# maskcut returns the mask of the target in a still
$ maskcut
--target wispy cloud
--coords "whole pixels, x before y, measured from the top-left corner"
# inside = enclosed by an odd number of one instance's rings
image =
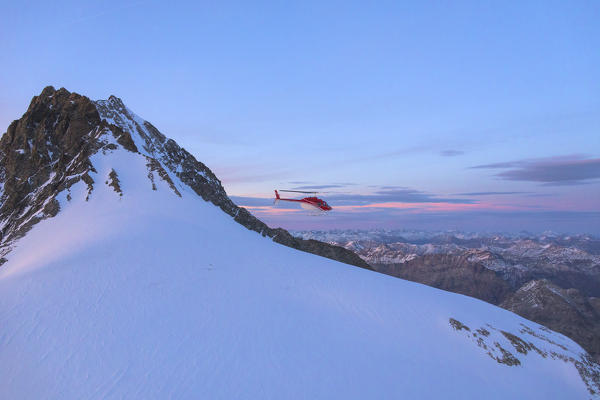
[[[525,209],[519,207],[486,208],[484,204],[471,206],[459,205],[454,210],[443,206],[437,207],[433,205],[422,212],[421,205],[410,206],[405,204],[403,208],[379,207],[369,207],[345,209],[334,208],[331,215],[319,217],[308,217],[300,210],[296,212],[282,212],[253,209],[249,210],[271,226],[274,227],[281,226],[288,229],[346,229],[393,228],[438,230],[443,229],[453,229],[473,231],[520,231],[524,230],[537,231],[552,230],[560,232],[587,232],[600,235],[600,212],[552,211]]]
[[[505,195],[526,194],[530,194],[530,192],[512,191],[498,192],[500,191],[491,191],[487,192],[480,192],[460,193],[456,194],[459,196],[486,196],[501,195]]]
[[[479,209],[492,210],[504,210],[521,209],[516,206],[487,204],[483,203],[459,203],[437,202],[418,203],[396,202],[384,202],[382,203],[374,203],[362,205],[341,205],[334,207],[338,211],[363,212],[370,209],[389,210],[396,210],[409,211],[414,213],[447,212],[453,212]]]
[[[460,150],[443,150],[445,151],[441,151],[440,154],[442,156],[448,157],[459,156],[465,154],[465,152]]]
[[[259,216],[280,216],[291,215],[296,214],[303,211],[302,209],[280,208],[271,206],[243,206],[239,206],[245,208],[255,214]]]
[[[371,185],[370,187],[375,188],[379,188],[382,190],[399,189],[406,189],[406,187],[402,186],[393,185],[379,186],[375,185]]]
[[[529,193],[531,194],[526,194],[525,197],[553,197],[557,194],[551,193]]]
[[[385,186],[371,194],[336,194],[328,196],[328,200],[334,201],[344,205],[376,203],[397,203],[401,202],[408,203],[444,203],[467,204],[475,203],[476,201],[471,199],[453,198],[446,198],[409,188],[392,186]]]
[[[251,164],[232,166],[216,166],[212,168],[215,173],[223,183],[229,184],[253,182],[266,182],[287,176],[290,172],[286,169],[278,168],[273,168],[269,165]]]
[[[314,185],[298,186],[291,189],[294,190],[302,190],[319,189],[340,188],[345,187],[345,185],[337,184],[330,184],[328,185]]]
[[[401,156],[412,155],[426,152],[430,152],[434,150],[434,146],[430,145],[420,145],[416,146],[408,147],[391,151],[368,155],[367,155],[352,159],[345,160],[350,163],[377,160],[400,157]]]
[[[567,155],[554,157],[535,159],[527,159],[474,166],[473,169],[506,169],[494,175],[501,179],[515,181],[523,181],[538,182],[546,186],[571,185],[577,185],[589,183],[594,180],[600,178],[600,158],[588,158],[582,155]]]
[[[261,198],[257,197],[239,196],[230,196],[230,199],[236,204],[241,206],[252,207],[272,206],[274,202],[274,198]]]
[[[66,26],[70,26],[70,25],[89,21],[97,18],[104,17],[107,15],[117,13],[122,11],[128,8],[139,7],[144,4],[148,4],[148,1],[139,1],[131,3],[123,4],[118,6],[104,10],[104,11],[89,15],[84,15],[80,17],[73,20],[66,24]]]

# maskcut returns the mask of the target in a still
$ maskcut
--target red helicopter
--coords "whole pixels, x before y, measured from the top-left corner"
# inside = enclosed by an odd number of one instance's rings
[[[325,201],[316,197],[316,192],[310,192],[290,190],[280,190],[281,192],[285,192],[304,193],[313,194],[313,197],[306,197],[301,199],[297,199],[281,198],[277,190],[275,190],[275,197],[276,195],[275,204],[279,201],[285,201],[296,202],[300,203],[301,207],[310,210],[326,212],[332,210],[332,207],[328,205]]]

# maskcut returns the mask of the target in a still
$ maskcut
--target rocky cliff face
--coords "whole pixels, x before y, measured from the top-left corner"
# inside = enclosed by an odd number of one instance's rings
[[[12,123],[0,140],[0,184],[2,188],[0,199],[0,253],[3,257],[9,252],[12,243],[27,232],[33,225],[41,219],[54,216],[59,210],[59,205],[55,198],[58,193],[69,188],[73,183],[83,180],[92,188],[93,182],[87,173],[93,168],[88,157],[103,147],[95,138],[105,127],[94,104],[88,98],[63,90],[56,91],[48,86],[39,96],[34,97],[27,111],[22,118]]]
[[[175,194],[181,196],[173,177],[188,186],[201,197],[217,206],[247,228],[287,246],[364,268],[372,269],[367,263],[351,251],[341,247],[313,240],[306,240],[295,238],[282,228],[272,229],[230,200],[217,177],[202,163],[171,139],[167,138],[148,122],[140,118],[130,111],[119,98],[112,96],[107,100],[93,101],[88,98],[61,88],[46,87],[39,96],[34,97],[26,113],[18,120],[13,122],[0,140],[0,183],[2,190],[0,198],[0,257],[5,260],[15,240],[21,237],[36,223],[42,219],[55,216],[61,209],[56,196],[81,180],[87,184],[88,195],[92,193],[96,184],[88,172],[95,171],[89,157],[99,152],[114,150],[118,145],[145,158],[149,179],[154,187],[154,180],[161,179],[167,182]],[[109,184],[119,191],[118,176],[116,171]]]

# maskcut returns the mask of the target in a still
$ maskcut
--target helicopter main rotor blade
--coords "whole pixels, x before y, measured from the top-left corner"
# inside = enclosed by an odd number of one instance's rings
[[[304,193],[310,194],[315,193],[319,193],[315,191],[305,191],[289,190],[278,190],[281,192],[287,192]]]

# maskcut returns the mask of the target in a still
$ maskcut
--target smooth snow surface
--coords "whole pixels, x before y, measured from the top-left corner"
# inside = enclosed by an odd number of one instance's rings
[[[93,156],[95,188],[86,203],[87,189],[82,182],[72,187],[70,201],[62,193],[60,214],[37,224],[8,256],[9,261],[0,268],[0,399],[96,399],[113,398],[142,399],[190,398],[211,399],[469,399],[584,399],[590,396],[573,363],[545,358],[534,352],[520,357],[521,366],[507,366],[492,359],[465,334],[450,327],[449,317],[475,328],[488,325],[517,334],[524,324],[538,330],[538,325],[484,302],[353,267],[279,245],[239,225],[219,209],[189,191],[177,197],[163,180],[157,179],[158,191],[152,191],[143,157],[120,149],[110,154]],[[123,192],[122,198],[105,183],[112,168],[117,172]],[[552,333],[552,338],[575,352],[583,351],[568,338]]]

